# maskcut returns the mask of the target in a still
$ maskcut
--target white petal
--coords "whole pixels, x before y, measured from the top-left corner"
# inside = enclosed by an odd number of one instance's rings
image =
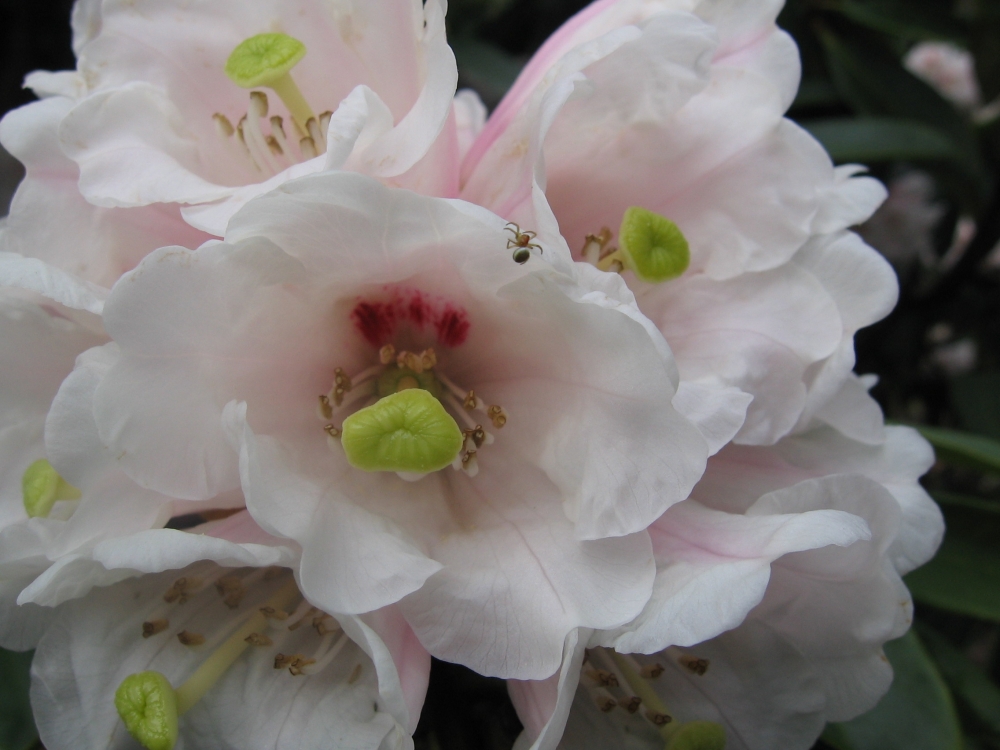
[[[59,750],[132,746],[113,706],[114,691],[127,675],[148,669],[160,671],[177,687],[207,655],[204,650],[182,646],[173,635],[182,629],[210,635],[233,616],[210,585],[191,602],[168,610],[169,630],[143,640],[141,623],[164,606],[159,597],[184,570],[124,582],[66,606],[39,644],[33,667],[32,700],[46,747]],[[330,666],[317,675],[296,677],[273,668],[275,651],[312,653],[320,641],[308,625],[293,633],[271,631],[275,647],[250,647],[196,706],[180,720],[183,748],[270,750],[289,747],[308,748],[344,747],[353,750],[375,750],[396,722],[382,709],[373,665],[361,649],[349,642]],[[239,609],[248,617],[265,597],[252,591]],[[362,667],[353,683],[349,679],[359,663]]]
[[[567,633],[578,627],[612,627],[633,618],[648,599],[654,569],[647,533],[588,542],[577,539],[572,525],[562,515],[554,489],[544,476],[522,469],[516,472],[485,458],[476,480],[455,481],[455,502],[462,502],[473,526],[453,533],[437,542],[431,552],[445,567],[402,602],[402,608],[424,646],[436,657],[462,663],[484,674],[522,679],[543,679],[558,670]]]

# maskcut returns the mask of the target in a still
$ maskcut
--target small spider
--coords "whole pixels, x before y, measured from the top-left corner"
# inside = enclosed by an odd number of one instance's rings
[[[531,241],[536,237],[536,233],[532,231],[522,232],[519,225],[510,221],[505,228],[508,231],[512,232],[513,236],[508,242],[508,249],[514,248],[513,260],[519,264],[524,264],[529,260],[531,248],[537,249],[542,253],[542,248],[537,244]]]

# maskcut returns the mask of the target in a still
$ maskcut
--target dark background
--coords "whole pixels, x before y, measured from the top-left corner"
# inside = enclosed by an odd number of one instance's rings
[[[1000,747],[1000,656],[1000,441],[1000,399],[1000,168],[1000,127],[997,120],[980,124],[905,70],[900,60],[916,42],[946,39],[973,52],[984,104],[1000,95],[1000,0],[791,0],[779,20],[801,45],[804,71],[803,87],[789,114],[821,139],[838,163],[861,161],[892,188],[893,198],[861,232],[894,263],[901,280],[901,303],[889,318],[857,335],[858,371],[880,376],[874,392],[891,421],[955,430],[928,434],[939,449],[939,462],[924,481],[945,510],[950,530],[939,558],[907,579],[917,601],[917,635],[888,649],[899,676],[890,694],[869,717],[829,730],[817,747],[841,750],[965,750]],[[528,57],[561,22],[586,4],[577,0],[451,0],[448,34],[458,56],[462,85],[476,88],[490,107],[495,106]],[[483,678],[455,665],[435,663],[427,703],[416,738],[419,750],[508,750],[520,728],[501,681]],[[0,0],[0,113],[33,99],[20,85],[25,74],[36,69],[60,70],[75,66],[70,47],[69,0]],[[0,652],[0,750],[23,750],[35,742],[24,712],[25,658]],[[16,160],[0,150],[0,215],[24,172]]]

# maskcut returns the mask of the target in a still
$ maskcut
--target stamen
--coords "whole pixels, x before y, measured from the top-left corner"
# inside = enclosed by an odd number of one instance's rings
[[[346,633],[341,635],[339,639],[320,656],[317,656],[309,662],[314,665],[308,670],[308,674],[317,674],[327,667],[336,657],[349,641],[348,637]]]
[[[673,721],[673,717],[668,714],[652,710],[646,710],[643,715],[656,727],[661,728],[665,726]]]
[[[267,619],[281,621],[288,620],[289,614],[283,610],[279,610],[273,607],[261,607],[259,610],[262,615]]]
[[[292,154],[289,143],[286,136],[282,116],[275,115],[270,118],[271,132],[272,136],[276,141],[282,152],[287,155],[290,160]]]
[[[501,407],[497,405],[492,405],[487,408],[487,414],[496,428],[500,429],[507,423],[507,416]]]
[[[696,657],[688,655],[683,655],[677,658],[678,663],[690,672],[699,676],[704,676],[709,668],[710,662],[706,659]]]
[[[327,420],[331,419],[333,415],[333,408],[329,396],[321,394],[318,398],[319,402],[318,413],[321,418]]]
[[[321,613],[320,615],[314,618],[312,623],[314,628],[321,637],[329,634],[340,632],[341,628],[336,619],[325,613]]]
[[[253,91],[250,95],[250,105],[247,117],[244,122],[244,131],[260,156],[270,172],[275,173],[281,171],[281,167],[275,159],[260,128],[260,119],[266,118],[268,111],[268,101],[265,93],[258,91]]]
[[[612,660],[636,695],[640,698],[646,709],[643,715],[657,727],[662,728],[672,720],[672,716],[653,688],[636,670],[629,659],[610,649],[601,649],[602,656]]]
[[[583,674],[596,685],[604,687],[619,687],[619,681],[617,677],[613,672],[606,670],[592,668],[588,670]]]
[[[218,592],[223,598],[223,602],[231,609],[236,609],[239,605],[246,594],[246,590],[242,580],[236,576],[230,575],[222,578],[214,584]]]
[[[318,610],[305,599],[303,599],[292,614],[287,627],[289,631],[293,631],[300,627],[304,620],[309,616]]]
[[[594,695],[595,702],[599,710],[604,713],[610,713],[618,704],[616,700],[609,694],[605,691],[599,689]]]
[[[261,172],[267,172],[269,169],[269,157],[264,157],[266,148],[261,139],[254,138],[254,131],[250,126],[251,119],[248,115],[244,115],[240,120],[237,126],[237,132],[238,136],[247,149],[253,161]],[[259,136],[259,128],[255,131]]]
[[[319,125],[315,117],[308,119],[306,125],[309,136],[315,144],[319,153],[324,153],[326,150],[326,146],[325,139],[320,131]]]
[[[475,477],[478,473],[477,451],[467,451],[462,457],[462,468],[470,478]]]
[[[252,632],[244,639],[248,644],[256,646],[270,646],[274,644],[271,638],[266,635],[256,632]]]
[[[175,603],[184,604],[199,590],[202,582],[199,578],[185,576],[177,579],[163,596],[163,600],[168,603]]]
[[[314,158],[318,155],[315,143],[311,137],[304,137],[300,139],[299,146],[303,159],[308,160]]]
[[[348,678],[347,683],[350,684],[354,684],[360,677],[362,673],[363,669],[362,664],[358,663],[354,668]]]
[[[177,637],[181,644],[187,646],[198,646],[204,644],[206,640],[204,635],[184,630],[177,634]]]
[[[155,620],[143,622],[142,627],[142,638],[148,638],[166,630],[169,626],[169,621],[163,617]]]
[[[665,667],[657,662],[653,664],[647,664],[642,666],[640,670],[640,675],[646,679],[657,679],[664,673]]]
[[[333,111],[327,110],[320,114],[319,119],[320,130],[323,137],[324,148],[328,148],[328,144],[326,140],[329,127],[333,115]]]
[[[236,130],[227,117],[220,113],[214,113],[213,118],[216,124],[216,130],[233,157],[238,161],[244,162],[255,171],[260,172],[259,166],[253,159],[244,141],[241,133],[239,138],[234,138]]]
[[[482,403],[477,398],[474,391],[470,390],[463,401],[462,405],[464,409],[471,411],[477,408]]]
[[[642,701],[639,696],[630,696],[625,703],[619,703],[629,714],[635,714],[641,706]]]
[[[387,344],[380,349],[379,354],[379,360],[382,365],[387,365],[394,361],[396,354],[394,346],[391,344]]]
[[[250,644],[246,639],[253,633],[259,632],[266,627],[267,621],[264,615],[258,610],[203,662],[193,674],[176,690],[178,714],[183,714],[198,702],[211,686],[215,684]],[[278,609],[284,607],[300,595],[294,580],[291,580],[277,592],[264,606]]]
[[[596,266],[604,253],[605,248],[612,238],[612,234],[609,228],[603,226],[601,230],[597,235],[590,234],[586,235],[584,246],[581,255],[584,261]]]

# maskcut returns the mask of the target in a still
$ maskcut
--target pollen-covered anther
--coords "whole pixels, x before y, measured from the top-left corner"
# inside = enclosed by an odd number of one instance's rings
[[[181,644],[187,646],[198,646],[204,644],[206,640],[205,635],[184,630],[177,634],[178,639]]]
[[[306,674],[305,669],[307,666],[317,663],[315,659],[310,658],[300,655],[293,655],[290,660],[288,667],[289,673],[295,676],[300,676]]]
[[[642,666],[640,670],[640,675],[646,679],[657,679],[664,673],[665,667],[657,662],[652,664],[647,664]]]
[[[635,714],[641,706],[642,701],[639,696],[632,696],[619,704],[630,714]]]
[[[469,411],[472,411],[478,408],[480,404],[479,400],[473,390],[469,390],[463,401],[463,408]]]
[[[425,369],[433,369],[430,367],[426,366],[426,361],[423,354],[406,351],[400,351],[396,358],[397,366],[402,369],[408,369],[418,374],[423,373]],[[436,363],[436,357],[435,355],[432,362]]]
[[[242,580],[235,576],[226,576],[215,582],[215,587],[222,598],[227,607],[233,609],[237,608],[246,594],[246,590]]]
[[[287,612],[271,607],[260,607],[259,612],[266,618],[272,620],[283,621],[288,619],[289,615]]]
[[[645,718],[651,722],[655,727],[662,727],[672,722],[674,718],[668,714],[652,710],[647,710],[644,714]]]
[[[351,390],[352,386],[352,381],[351,379],[342,368],[338,367],[334,370],[335,376],[334,381],[336,385],[344,388],[345,392]]]
[[[396,357],[396,352],[395,347],[391,344],[385,344],[379,351],[379,360],[382,365],[387,365],[393,362]]]
[[[619,687],[619,681],[616,675],[611,671],[600,669],[587,669],[584,675],[595,684],[604,687]]]
[[[603,691],[598,691],[594,696],[594,700],[597,707],[602,713],[609,713],[618,706],[618,702],[609,694]]]
[[[682,655],[677,660],[680,665],[690,672],[699,676],[703,676],[707,672],[710,663],[709,660],[688,655]]]
[[[328,396],[321,393],[318,398],[318,413],[321,418],[327,420],[331,419],[333,415],[333,407]]]
[[[507,423],[507,416],[502,407],[496,405],[492,405],[487,408],[487,414],[495,428],[500,429]]]
[[[468,446],[470,439],[474,448],[480,448],[486,442],[487,434],[481,425],[474,426],[476,427],[462,431],[466,438],[466,445]]]
[[[269,646],[273,645],[273,641],[267,635],[256,632],[252,632],[244,640],[251,645],[256,646]]]
[[[142,623],[142,634],[143,638],[148,638],[166,630],[169,626],[169,621],[164,618],[159,618],[154,620],[148,621]]]
[[[163,600],[168,603],[174,603],[185,604],[197,591],[201,585],[201,580],[193,577],[181,577],[176,580],[163,596]]]

